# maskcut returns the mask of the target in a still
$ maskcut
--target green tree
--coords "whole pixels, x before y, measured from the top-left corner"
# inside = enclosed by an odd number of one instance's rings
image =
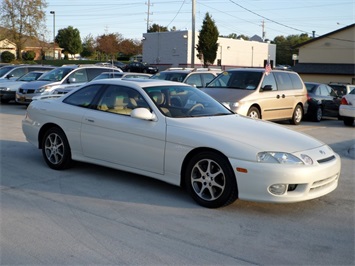
[[[282,36],[278,36],[274,38],[273,43],[276,44],[276,60],[278,64],[293,65],[292,54],[298,54],[298,50],[297,45],[301,44],[302,43],[311,39],[307,34],[302,34],[300,35],[290,35],[286,37]]]
[[[95,40],[91,34],[90,34],[84,38],[82,44],[83,49],[81,53],[79,54],[83,57],[87,58],[91,58],[94,56],[95,52]]]
[[[13,61],[14,59],[15,61],[15,55],[8,51],[5,51],[1,53],[1,62],[5,63],[9,63]]]
[[[203,61],[204,67],[208,67],[209,65],[213,64],[215,60],[217,55],[218,43],[217,44],[219,33],[214,21],[211,17],[208,12],[207,12],[205,16],[201,30],[199,34],[199,40],[197,45],[197,49],[199,58],[203,59]]]
[[[44,11],[47,6],[46,0],[2,0],[0,7],[0,15],[1,25],[6,28],[9,32],[9,39],[16,44],[17,48],[16,54],[18,59],[22,58],[21,57],[21,52],[24,48],[24,44],[28,38],[33,36],[38,37],[39,35],[39,31],[44,28],[43,24],[45,20],[45,11]]]
[[[147,33],[148,31],[148,33],[151,32],[167,32],[168,30],[168,28],[167,27],[156,24],[152,24],[148,29]]]
[[[66,58],[68,57],[68,54],[74,55],[75,54],[81,53],[83,49],[79,30],[70,26],[69,27],[62,29],[59,30],[57,35],[55,39],[56,43],[58,43],[59,46],[64,49],[64,53]]]

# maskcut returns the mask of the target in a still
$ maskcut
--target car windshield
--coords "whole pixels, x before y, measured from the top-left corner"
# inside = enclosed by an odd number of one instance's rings
[[[164,72],[160,72],[150,78],[154,79],[167,80],[172,81],[183,82],[183,81],[186,77],[188,74],[188,73]]]
[[[43,73],[39,72],[30,72],[26,74],[17,79],[17,81],[33,81],[38,79]]]
[[[40,78],[37,80],[44,81],[60,81],[69,73],[74,69],[66,67],[60,67],[62,68],[57,68],[52,70],[45,74]]]
[[[190,117],[212,116],[229,115],[234,114],[230,110],[209,96],[198,89],[188,86],[165,86],[148,87],[144,88],[145,91],[164,115],[175,118]]]
[[[317,86],[314,84],[309,83],[305,83],[306,88],[308,92],[311,92],[313,89],[314,88]]]
[[[212,88],[229,88],[238,89],[255,90],[258,86],[259,85],[263,75],[263,72],[259,71],[225,71],[218,76],[207,85],[207,87]]]

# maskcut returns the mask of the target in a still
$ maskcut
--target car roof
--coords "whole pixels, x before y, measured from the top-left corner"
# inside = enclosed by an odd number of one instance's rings
[[[147,79],[131,78],[127,78],[125,79],[104,79],[92,81],[91,80],[90,84],[102,83],[116,85],[114,84],[125,85],[132,85],[142,87],[162,86],[166,85],[167,86],[171,85],[176,86],[190,86],[184,83],[179,83],[171,81],[152,79]]]

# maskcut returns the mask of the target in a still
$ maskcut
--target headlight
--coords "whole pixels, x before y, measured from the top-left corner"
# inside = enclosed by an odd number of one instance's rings
[[[47,90],[51,89],[53,86],[50,86],[46,85],[48,86],[43,86],[36,90],[36,93],[42,93]]]
[[[221,103],[229,109],[234,109],[238,107],[239,105],[239,103],[237,102],[223,102]]]
[[[10,91],[10,89],[6,87],[0,87],[0,91]]]
[[[257,161],[263,163],[270,163],[289,164],[307,164],[299,158],[289,153],[279,152],[261,152],[257,154]]]

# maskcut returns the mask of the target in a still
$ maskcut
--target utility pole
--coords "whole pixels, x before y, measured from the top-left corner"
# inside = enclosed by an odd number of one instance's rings
[[[191,54],[191,67],[194,68],[195,66],[195,12],[196,0],[192,0],[192,38],[191,43],[192,41]]]
[[[150,6],[151,8],[150,0],[148,0],[148,3],[146,3],[148,7],[147,18],[147,32],[148,32],[150,20],[150,15],[153,13],[150,13]]]
[[[265,23],[263,19],[262,24],[262,40],[265,41],[265,34],[266,36],[265,31]]]

